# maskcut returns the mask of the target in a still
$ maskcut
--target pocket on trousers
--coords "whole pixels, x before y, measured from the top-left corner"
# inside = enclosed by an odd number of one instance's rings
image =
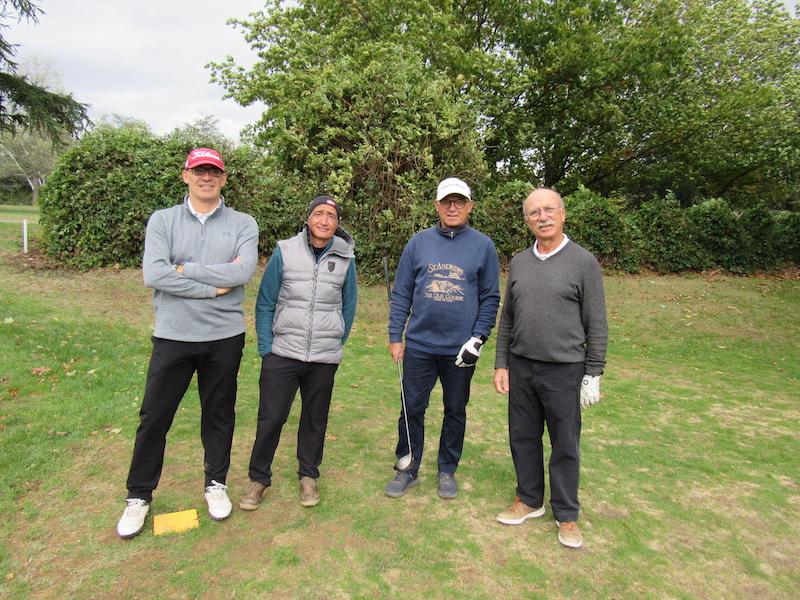
[[[550,391],[574,392],[579,390],[582,378],[584,374],[584,367],[583,363],[552,363],[544,367],[539,378],[539,382],[542,389]]]

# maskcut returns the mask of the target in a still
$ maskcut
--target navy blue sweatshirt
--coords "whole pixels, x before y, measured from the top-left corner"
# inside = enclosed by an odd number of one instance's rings
[[[467,226],[455,229],[445,229],[438,225],[414,234],[406,245],[397,268],[392,293],[388,332],[390,342],[401,342],[404,328],[406,347],[434,354],[455,355],[470,337],[479,335],[487,337],[495,323],[499,302],[499,261],[491,238]]]

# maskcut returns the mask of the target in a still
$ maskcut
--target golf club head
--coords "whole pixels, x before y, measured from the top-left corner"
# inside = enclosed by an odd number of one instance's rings
[[[413,462],[413,455],[414,454],[410,453],[400,458],[396,463],[395,469],[399,471],[406,471],[412,466]]]

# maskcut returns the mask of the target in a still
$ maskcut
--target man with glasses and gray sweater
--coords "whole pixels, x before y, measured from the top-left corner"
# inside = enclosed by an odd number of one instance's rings
[[[601,376],[604,370],[608,330],[601,268],[594,256],[564,235],[565,209],[561,196],[552,189],[537,188],[523,202],[523,211],[526,222],[536,239],[532,247],[514,256],[511,262],[497,338],[494,383],[497,392],[509,395],[509,437],[517,480],[516,501],[496,518],[505,525],[518,525],[529,519],[545,515],[544,499],[545,487],[542,439],[546,422],[552,448],[549,464],[551,508],[558,527],[558,541],[565,546],[578,549],[584,543],[577,522],[579,510],[578,489],[580,454],[581,411],[599,401]]]
[[[189,191],[181,204],[157,211],[150,217],[146,231],[143,271],[144,284],[154,290],[155,327],[152,351],[127,485],[128,493],[125,510],[116,528],[120,538],[133,538],[141,532],[162,470],[167,435],[180,402],[196,371],[201,410],[201,437],[204,449],[205,495],[210,517],[216,521],[229,517],[232,508],[225,485],[229,465],[234,426],[238,372],[244,344],[245,326],[242,305],[245,284],[251,279],[257,265],[258,227],[254,218],[226,206],[221,191],[227,180],[224,162],[217,151],[207,148],[196,148],[188,154],[181,175]]]

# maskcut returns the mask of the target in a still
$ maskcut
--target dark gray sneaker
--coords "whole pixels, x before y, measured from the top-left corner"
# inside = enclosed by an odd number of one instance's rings
[[[451,499],[456,497],[458,489],[454,475],[440,472],[439,474],[438,495],[444,499]]]
[[[398,498],[404,495],[408,489],[415,486],[420,482],[416,475],[413,476],[404,472],[398,472],[396,476],[386,485],[385,492],[386,495],[393,498]]]

